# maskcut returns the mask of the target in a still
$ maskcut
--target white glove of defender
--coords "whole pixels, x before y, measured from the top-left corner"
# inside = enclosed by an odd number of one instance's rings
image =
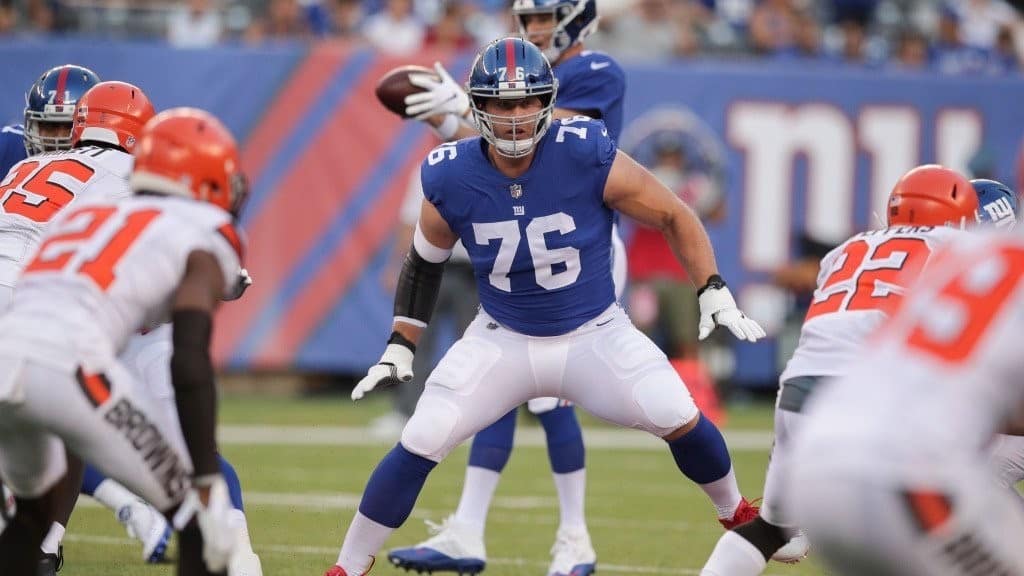
[[[767,335],[759,324],[746,316],[739,309],[727,286],[723,286],[719,288],[711,287],[704,290],[698,298],[700,311],[699,330],[699,340],[703,340],[710,335],[716,326],[724,326],[730,330],[737,339],[754,342]]]
[[[388,345],[379,362],[368,370],[368,374],[356,385],[352,392],[351,397],[354,401],[360,400],[367,393],[379,386],[397,384],[410,381],[413,376],[412,365],[414,354],[409,348],[400,344],[393,343]]]
[[[220,474],[195,479],[194,485],[189,491],[182,506],[182,510],[195,509],[197,522],[203,538],[203,557],[206,567],[212,572],[223,572],[227,567],[236,546],[237,538],[237,529],[232,521],[232,505],[226,482]],[[209,486],[208,502],[205,506],[201,503],[197,486]]]
[[[440,62],[435,62],[434,68],[442,81],[438,82],[432,75],[418,73],[409,74],[409,82],[426,90],[406,96],[404,100],[406,107],[406,115],[419,120],[438,115],[453,114],[459,117],[464,116],[469,108],[469,99],[467,94],[453,79],[448,72]]]
[[[253,283],[253,279],[245,268],[240,268],[237,277],[236,282],[230,294],[222,299],[225,301],[233,301],[239,299],[244,293]]]

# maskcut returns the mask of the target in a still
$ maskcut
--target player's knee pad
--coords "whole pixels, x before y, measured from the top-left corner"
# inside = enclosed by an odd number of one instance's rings
[[[670,370],[655,370],[643,376],[633,389],[633,397],[645,417],[652,432],[659,433],[666,433],[685,425],[698,415],[699,411],[688,391],[676,373]]]
[[[429,389],[420,400],[414,413],[406,425],[401,436],[401,444],[411,452],[438,463],[444,459],[457,443],[452,439],[461,418],[461,412],[455,404],[437,395],[430,394]]]
[[[558,408],[561,402],[561,399],[552,397],[533,398],[527,402],[527,406],[530,412],[536,415],[544,414]]]

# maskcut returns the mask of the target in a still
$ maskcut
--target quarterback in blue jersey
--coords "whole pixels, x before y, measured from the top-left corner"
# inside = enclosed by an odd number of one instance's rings
[[[596,0],[513,0],[512,10],[520,34],[541,48],[551,64],[560,85],[552,114],[554,118],[569,118],[580,115],[603,120],[611,138],[617,141],[622,127],[625,74],[617,62],[607,54],[584,49],[584,40],[597,28],[598,16]],[[473,437],[460,504],[436,535],[411,547],[392,550],[388,555],[392,563],[410,570],[477,572],[486,565],[484,530],[487,513],[501,474],[511,455],[518,409],[514,409]],[[583,435],[572,404],[552,397],[531,399],[526,406],[538,417],[544,430],[561,513],[548,573],[586,576],[595,569],[596,557],[587,528],[584,514],[586,479]],[[425,90],[407,97],[407,114],[427,121],[444,141],[476,135],[478,130],[471,116],[468,96],[439,62],[435,67],[441,82],[427,75],[414,75],[409,79]],[[626,249],[613,225],[613,274],[617,297],[621,295],[626,283]]]
[[[24,141],[24,127],[20,125],[8,125],[0,128],[0,177],[5,176],[9,172],[11,167],[27,157]]]
[[[396,290],[393,332],[381,359],[353,389],[354,401],[379,386],[411,380],[416,343],[429,321],[445,263],[456,241],[461,240],[472,260],[482,307],[476,319],[428,377],[425,390],[398,443],[373,471],[335,564],[326,576],[365,575],[386,538],[407,519],[430,471],[460,443],[531,398],[549,396],[569,399],[606,421],[650,432],[664,439],[680,471],[710,494],[722,519],[743,523],[757,513],[739,493],[726,445],[718,429],[700,414],[685,386],[660,350],[634,327],[616,302],[610,264],[612,213],[617,210],[663,232],[700,289],[700,338],[721,324],[739,338],[755,342],[765,333],[740,311],[718,272],[711,244],[699,219],[649,172],[616,148],[603,123],[587,117],[552,119],[559,84],[539,48],[514,36],[491,43],[478,54],[469,80],[470,106],[482,136],[436,147],[421,166],[425,202]]]

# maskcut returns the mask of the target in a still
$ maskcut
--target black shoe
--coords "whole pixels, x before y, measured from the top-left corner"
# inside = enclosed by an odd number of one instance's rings
[[[62,569],[63,563],[63,547],[60,543],[57,554],[42,554],[37,571],[37,576],[54,576]]]

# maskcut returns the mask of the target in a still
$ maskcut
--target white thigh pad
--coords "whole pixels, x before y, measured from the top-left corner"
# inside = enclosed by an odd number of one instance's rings
[[[666,369],[653,371],[645,375],[633,387],[633,397],[645,417],[654,428],[655,434],[659,428],[666,433],[676,429],[691,421],[698,413],[698,409],[684,384],[675,372],[666,362]]]
[[[535,398],[528,401],[527,405],[530,412],[536,415],[547,413],[557,408],[561,400],[559,398],[551,397],[542,397],[540,398]]]
[[[473,393],[490,370],[501,359],[502,350],[497,344],[479,337],[464,337],[455,343],[448,351],[427,379],[427,384],[439,386],[459,395],[469,395]]]
[[[461,413],[457,406],[439,395],[436,390],[431,390],[432,385],[428,385],[417,405],[414,413],[402,432],[401,443],[405,448],[414,453],[436,462],[443,460],[453,447],[451,440],[461,418]]]
[[[593,349],[598,358],[602,359],[612,371],[614,376],[619,379],[628,378],[648,369],[665,367],[670,368],[666,356],[650,339],[623,319],[624,324],[613,329],[593,340]]]

